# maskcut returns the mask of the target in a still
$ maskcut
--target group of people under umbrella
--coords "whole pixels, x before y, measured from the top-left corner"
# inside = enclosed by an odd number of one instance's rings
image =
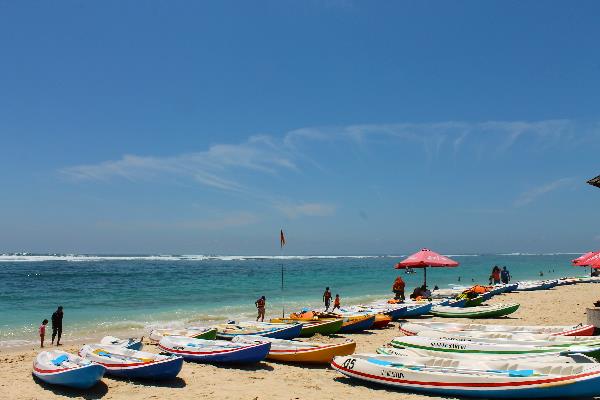
[[[415,288],[410,297],[414,299],[423,298],[429,298],[431,294],[427,287],[427,267],[457,267],[459,263],[445,256],[439,254],[429,249],[423,248],[418,252],[408,257],[404,260],[395,265],[395,269],[403,269],[422,268],[424,273],[424,282],[422,286]],[[394,283],[392,289],[395,294],[395,299],[403,301],[405,297],[404,292],[405,284],[401,277],[398,277]]]
[[[418,252],[408,257],[404,260],[396,264],[395,269],[404,269],[423,268],[424,281],[422,286],[416,288],[410,298],[418,297],[418,295],[422,295],[422,297],[426,297],[429,292],[427,288],[427,267],[457,267],[460,263],[447,257],[439,254],[424,247]],[[576,259],[572,260],[572,265],[577,266],[590,267],[592,276],[600,276],[600,251],[593,251],[584,254]],[[398,277],[394,283],[392,289],[397,300],[404,300],[404,296],[405,284],[401,277]]]

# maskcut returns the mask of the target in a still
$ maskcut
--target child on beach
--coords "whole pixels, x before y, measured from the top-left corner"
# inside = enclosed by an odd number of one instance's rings
[[[323,299],[325,306],[325,312],[327,312],[330,306],[330,303],[332,295],[330,291],[329,287],[326,287],[325,291],[323,295]]]
[[[40,341],[42,349],[44,346],[44,342],[46,326],[47,325],[49,321],[46,319],[45,318],[39,328]]]
[[[336,308],[337,308],[339,311],[341,306],[340,303],[340,299],[339,294],[336,294],[336,296],[334,300],[334,305],[332,309],[333,312]]]

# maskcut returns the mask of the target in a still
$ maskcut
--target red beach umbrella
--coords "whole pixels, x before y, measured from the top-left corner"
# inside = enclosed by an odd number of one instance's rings
[[[395,265],[395,269],[418,268],[423,268],[424,274],[424,283],[426,286],[426,271],[427,267],[457,267],[459,263],[447,257],[425,248],[423,248],[418,252],[408,257],[404,260]]]
[[[593,251],[589,252],[588,252],[577,258],[571,261],[574,266],[586,266],[585,261],[589,258],[595,255],[600,254],[600,252],[596,252]]]
[[[592,269],[600,269],[600,252],[589,252],[571,261],[574,266],[589,267]]]

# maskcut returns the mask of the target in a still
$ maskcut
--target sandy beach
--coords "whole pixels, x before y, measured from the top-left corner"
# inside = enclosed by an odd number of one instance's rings
[[[242,367],[224,367],[190,363],[186,362],[178,378],[174,381],[163,383],[132,382],[105,377],[100,384],[89,390],[83,392],[48,386],[34,381],[31,374],[32,361],[39,348],[22,349],[4,349],[0,351],[0,391],[2,398],[13,399],[63,398],[102,399],[164,399],[204,398],[223,399],[362,399],[372,398],[385,399],[414,399],[425,398],[434,399],[438,397],[391,390],[378,386],[366,386],[358,382],[354,382],[325,366],[310,366],[290,365],[266,361],[254,366]],[[593,284],[579,284],[542,291],[510,293],[494,297],[489,303],[508,302],[517,302],[521,304],[520,309],[509,317],[487,320],[477,320],[484,323],[559,325],[574,324],[586,321],[585,311],[598,297],[600,286]],[[357,341],[357,352],[371,352],[400,334],[397,328],[399,324],[395,323],[387,329],[371,331],[367,333],[350,335],[339,335],[339,339],[346,337]],[[64,350],[76,353],[81,344],[65,342]],[[314,341],[329,341],[338,339],[314,337]],[[146,344],[145,350],[157,351],[153,345]]]

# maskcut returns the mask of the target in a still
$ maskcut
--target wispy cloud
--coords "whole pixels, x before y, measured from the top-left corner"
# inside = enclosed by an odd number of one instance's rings
[[[268,203],[288,216],[321,216],[334,214],[335,205],[314,201],[295,205],[290,201],[271,193],[265,187],[252,187],[250,174],[257,174],[278,179],[285,174],[304,174],[311,168],[327,171],[313,157],[316,153],[314,143],[319,142],[319,159],[323,159],[322,149],[337,149],[352,142],[360,149],[368,149],[369,145],[383,142],[387,145],[397,143],[402,147],[413,146],[416,151],[422,151],[425,159],[434,160],[446,153],[455,156],[462,153],[469,157],[494,157],[502,154],[522,141],[532,148],[542,151],[550,146],[574,146],[573,136],[576,131],[596,138],[600,137],[600,125],[594,124],[582,129],[575,122],[567,120],[544,120],[531,122],[517,121],[502,121],[470,122],[450,121],[431,123],[363,124],[339,126],[301,128],[279,135],[256,135],[236,144],[217,143],[205,150],[164,157],[145,155],[125,155],[118,159],[89,164],[66,167],[60,170],[62,175],[76,181],[109,181],[114,178],[134,181],[168,181],[187,180],[212,189],[247,195]],[[518,207],[531,203],[538,197],[565,185],[567,181],[563,179],[523,193],[514,203]]]
[[[280,204],[276,206],[286,215],[291,218],[296,218],[300,216],[310,216],[314,217],[319,216],[329,216],[335,213],[336,208],[333,204],[321,203],[303,203],[299,204]]]
[[[516,207],[522,207],[527,205],[533,202],[540,197],[549,193],[568,186],[574,182],[574,178],[561,178],[549,183],[532,188],[524,192],[515,200],[514,205]]]

